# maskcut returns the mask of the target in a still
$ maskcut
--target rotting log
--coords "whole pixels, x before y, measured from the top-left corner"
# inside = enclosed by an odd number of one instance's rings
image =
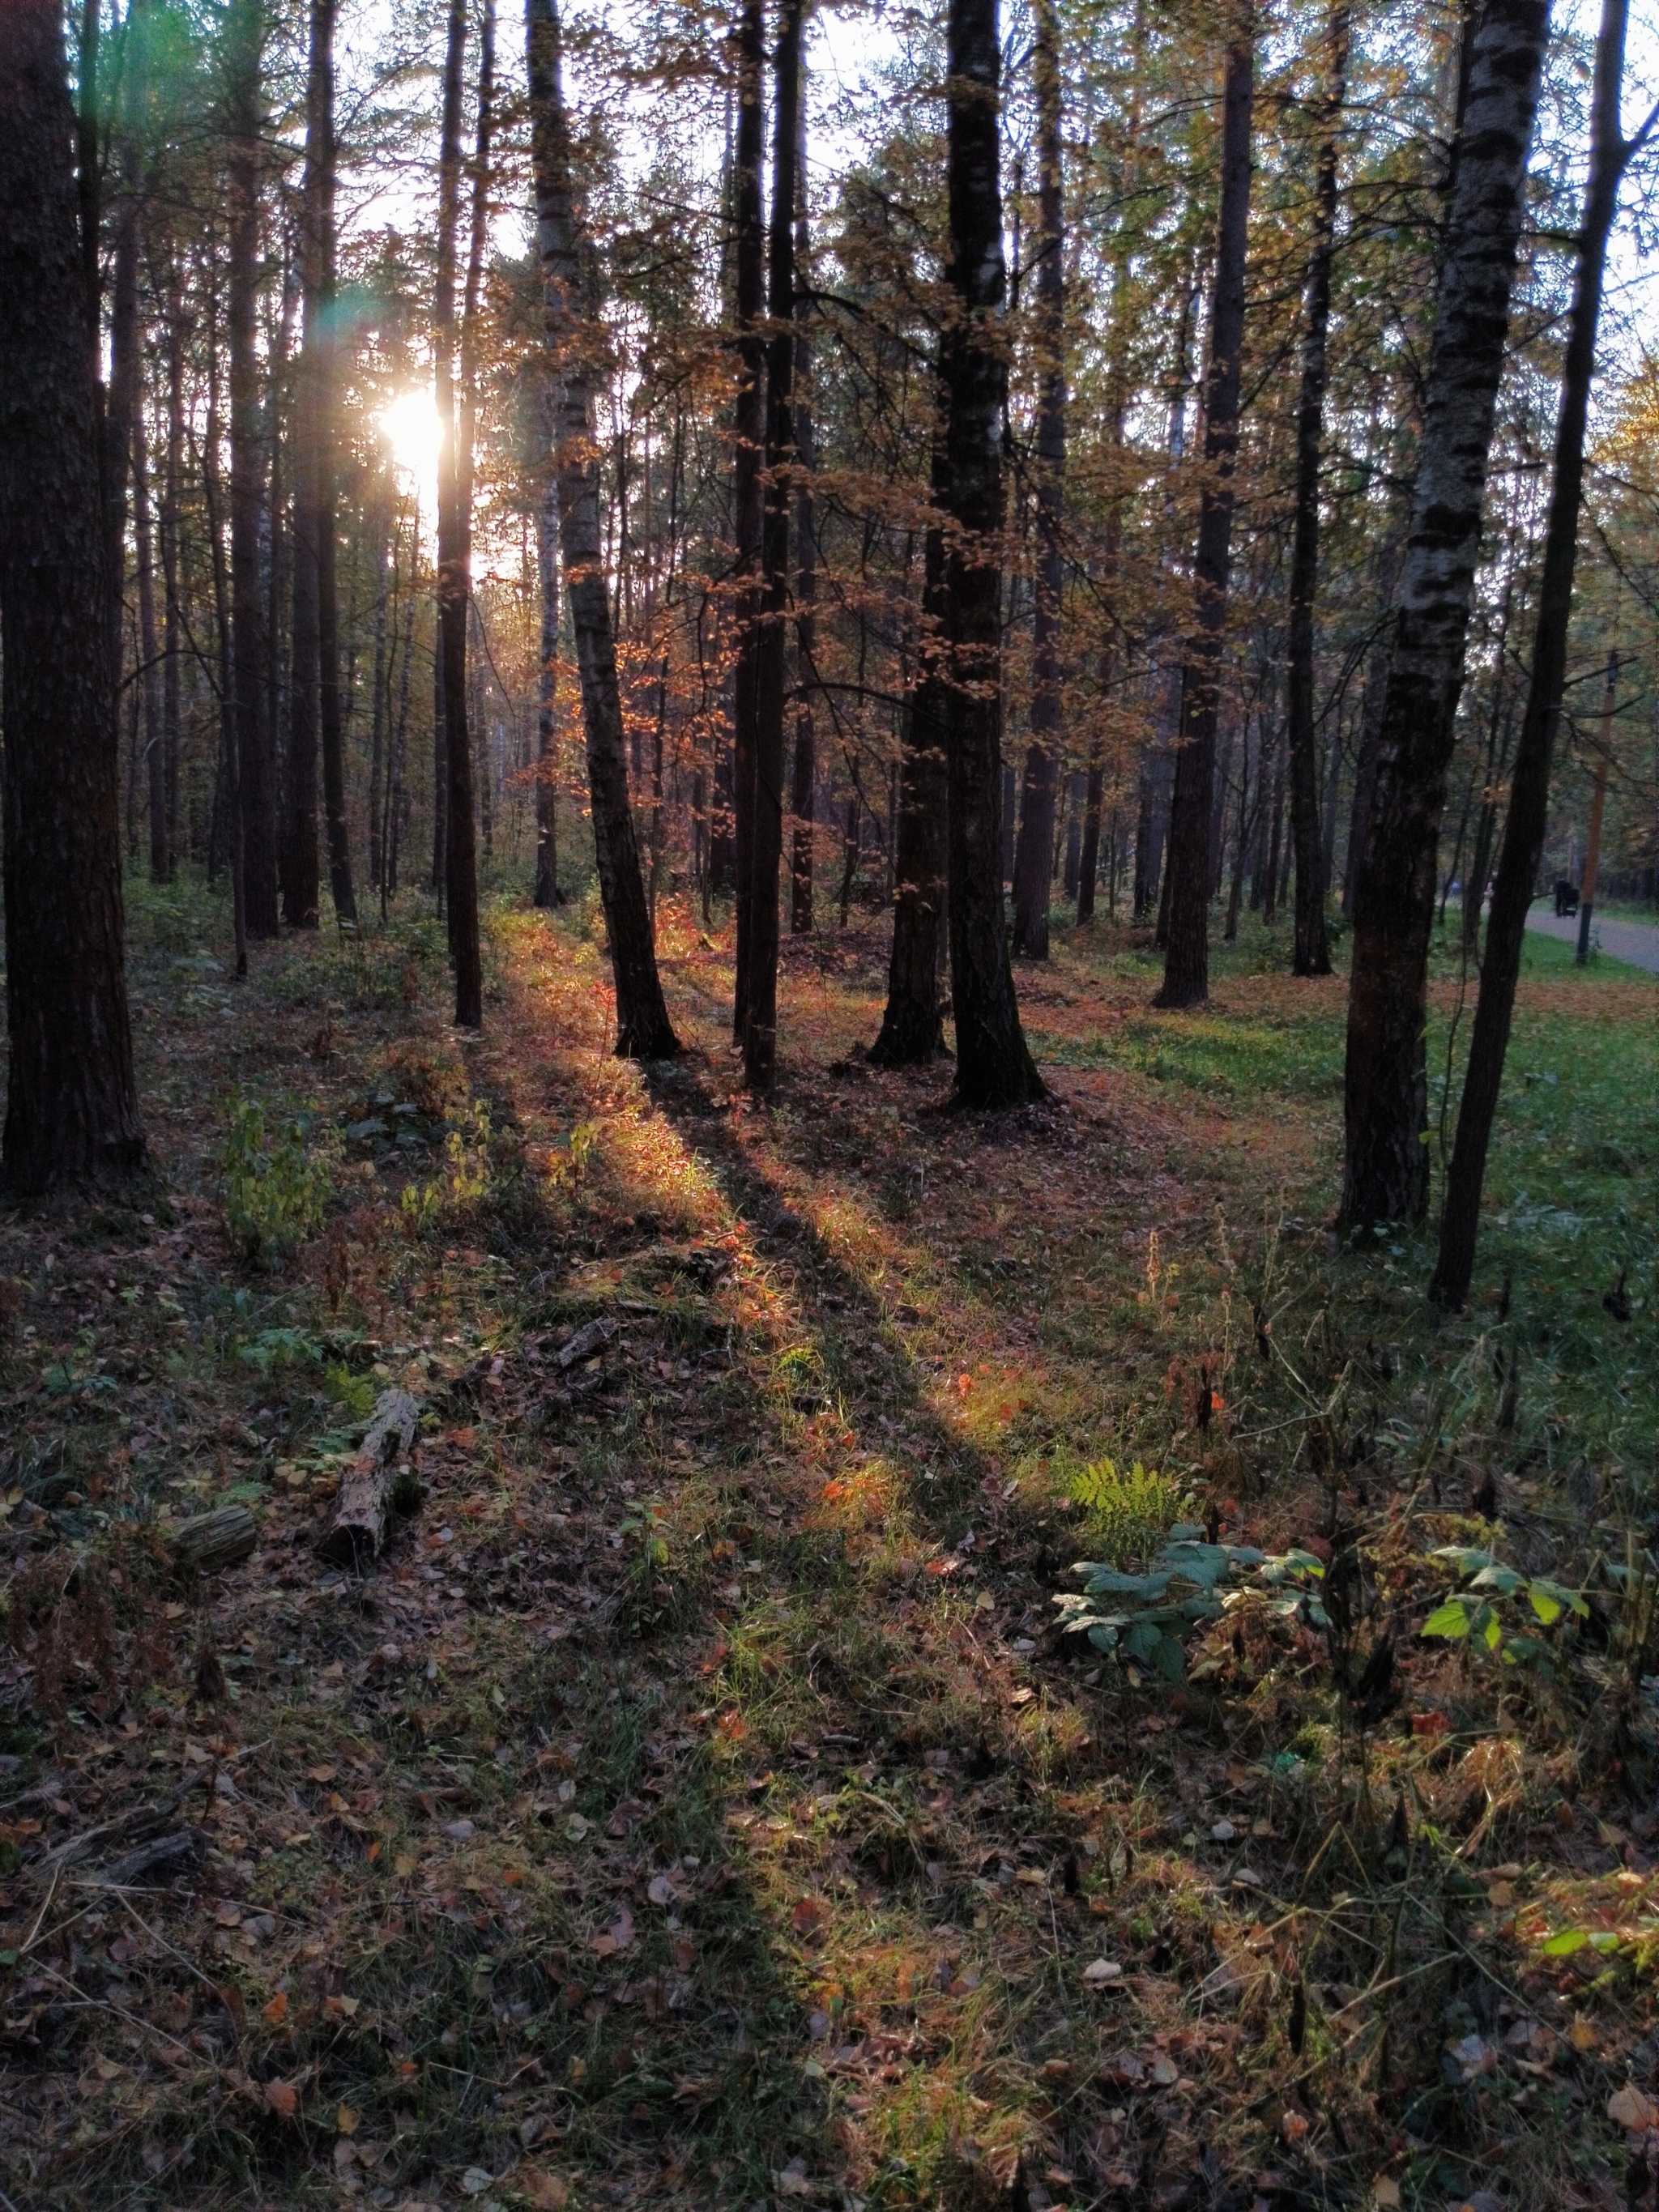
[[[338,1565],[358,1566],[376,1556],[384,1545],[393,1492],[400,1474],[408,1465],[420,1412],[416,1401],[406,1391],[394,1386],[381,1393],[360,1449],[341,1482],[335,1516],[320,1547],[325,1557]]]
[[[219,1571],[250,1556],[258,1540],[258,1527],[252,1511],[238,1504],[196,1516],[175,1525],[165,1540],[175,1574],[198,1576]]]

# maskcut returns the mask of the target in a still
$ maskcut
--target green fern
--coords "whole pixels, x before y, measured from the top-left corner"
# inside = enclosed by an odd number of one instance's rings
[[[1070,1481],[1070,1496],[1091,1514],[1091,1536],[1100,1557],[1121,1570],[1150,1559],[1158,1549],[1168,1532],[1189,1508],[1188,1496],[1174,1480],[1138,1462],[1123,1472],[1109,1458],[1083,1467]]]

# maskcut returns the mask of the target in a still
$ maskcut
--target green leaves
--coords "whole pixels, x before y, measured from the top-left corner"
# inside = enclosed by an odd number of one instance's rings
[[[1492,1552],[1454,1546],[1437,1548],[1431,1556],[1446,1560],[1471,1579],[1469,1590],[1449,1598],[1431,1612],[1420,1630],[1422,1637],[1455,1641],[1478,1639],[1508,1664],[1547,1666],[1550,1647],[1537,1637],[1516,1633],[1506,1638],[1498,1605],[1523,1593],[1537,1620],[1547,1628],[1571,1615],[1587,1619],[1589,1608],[1581,1595],[1543,1577],[1530,1577],[1498,1560]]]
[[[1324,1617],[1303,1585],[1323,1573],[1321,1563],[1310,1553],[1293,1552],[1272,1559],[1255,1548],[1207,1542],[1196,1525],[1177,1524],[1170,1528],[1168,1540],[1144,1573],[1127,1573],[1099,1562],[1079,1561],[1072,1571],[1087,1578],[1083,1594],[1062,1593],[1054,1598],[1064,1632],[1086,1633],[1094,1645],[1115,1660],[1125,1658],[1154,1669],[1173,1683],[1185,1673],[1184,1638],[1204,1623],[1218,1619],[1247,1592],[1224,1587],[1242,1576],[1268,1589],[1273,1611],[1287,1613],[1305,1609],[1321,1626]],[[1097,1605],[1103,1597],[1139,1601],[1108,1610]]]

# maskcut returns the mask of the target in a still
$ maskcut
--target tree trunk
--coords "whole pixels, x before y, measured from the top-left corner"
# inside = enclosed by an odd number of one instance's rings
[[[945,720],[949,697],[940,659],[945,621],[944,532],[936,524],[926,536],[922,631],[916,675],[904,716],[895,849],[895,898],[888,994],[882,1026],[869,1056],[876,1066],[923,1065],[945,1052],[939,997],[940,942],[945,926],[945,828],[948,801]],[[936,501],[943,502],[945,455],[942,440],[936,441],[933,473]]]
[[[1297,459],[1287,647],[1288,750],[1297,878],[1293,973],[1301,977],[1330,973],[1324,910],[1326,883],[1320,825],[1315,720],[1315,602],[1318,580],[1320,466],[1334,236],[1338,203],[1339,139],[1348,69],[1349,15],[1346,0],[1332,0],[1327,27],[1326,82],[1316,163],[1312,245],[1306,277],[1301,384],[1297,421]]]
[[[558,507],[554,395],[550,392],[546,402],[548,441],[546,483],[538,508],[540,623],[535,820],[537,836],[533,904],[550,910],[563,902],[557,879],[556,691],[559,616],[557,547]]]
[[[292,610],[286,817],[283,875],[283,917],[291,927],[317,928],[320,916],[317,816],[322,683],[321,605],[325,521],[325,421],[329,380],[323,358],[327,342],[325,208],[331,164],[332,37],[335,0],[310,0],[306,145],[300,219],[301,338],[295,392]]]
[[[264,586],[260,542],[264,458],[255,323],[259,247],[259,150],[262,123],[260,77],[265,29],[263,0],[237,0],[226,21],[225,117],[228,149],[228,292],[231,580],[234,701],[241,790],[244,904],[246,933],[252,939],[275,939],[279,929],[275,769],[268,715]]]
[[[135,410],[131,449],[144,744],[149,814],[150,873],[153,883],[166,882],[169,871],[165,731],[161,656],[155,605],[155,534],[149,482],[148,438],[143,404]]]
[[[1607,240],[1615,217],[1620,179],[1632,151],[1620,135],[1620,105],[1628,0],[1603,0],[1593,88],[1591,161],[1559,410],[1553,490],[1528,699],[1512,775],[1510,800],[1486,936],[1486,954],[1431,1291],[1440,1304],[1460,1309],[1467,1298],[1473,1271],[1485,1166],[1502,1078],[1526,921],[1546,830],[1552,757],[1561,713],[1582,492],[1584,441]]]
[[[318,627],[318,718],[331,896],[337,927],[356,927],[345,795],[344,736],[341,690],[337,558],[338,452],[338,338],[335,311],[337,288],[335,82],[333,44],[338,0],[312,0],[311,74],[307,97],[307,159],[309,162],[312,102],[317,102],[319,155],[316,202],[317,357],[314,379]]]
[[[1012,981],[1000,874],[1001,575],[999,546],[1003,521],[1001,440],[1007,377],[1003,322],[1006,284],[999,160],[1000,50],[997,0],[951,0],[948,23],[948,187],[951,258],[947,276],[954,303],[940,339],[940,373],[945,405],[945,507],[949,523],[945,567],[949,821],[948,872],[957,1098],[965,1107],[1000,1109],[1040,1098],[1044,1091],[1024,1038]]]
[[[182,731],[182,658],[183,609],[180,591],[180,522],[184,428],[183,362],[184,331],[176,252],[169,242],[167,337],[168,393],[167,440],[159,531],[164,592],[162,692],[168,878],[173,875],[180,854],[179,820],[179,776]]]
[[[382,884],[384,868],[383,820],[389,716],[388,639],[395,647],[395,613],[390,604],[390,544],[392,520],[392,483],[389,467],[383,471],[372,505],[374,540],[374,617],[368,811],[369,885],[377,891]]]
[[[766,437],[759,633],[757,640],[755,753],[750,862],[748,1011],[744,1035],[745,1083],[755,1093],[769,1094],[775,1083],[780,866],[781,859],[792,465],[793,457],[794,225],[799,125],[802,0],[783,0],[775,56],[773,192],[769,241],[769,337],[767,342]]]
[[[814,820],[817,770],[813,701],[816,686],[816,626],[817,566],[816,524],[811,477],[813,464],[811,337],[807,313],[803,307],[795,319],[795,466],[797,696],[791,806],[793,818],[791,924],[793,933],[811,933],[813,926]],[[797,210],[795,250],[798,282],[809,278],[811,250],[805,152],[805,80],[803,63],[799,100],[801,130],[796,167]]]
[[[1034,337],[1039,379],[1035,444],[1036,559],[1030,743],[1026,755],[1013,878],[1013,951],[1025,957],[1045,960],[1048,955],[1048,924],[1062,714],[1062,671],[1060,648],[1065,459],[1066,364],[1062,112],[1058,31],[1054,0],[1037,0],[1034,11],[1033,83],[1037,111],[1040,235],[1033,243],[1037,304]]]
[[[733,670],[733,862],[736,939],[733,1042],[742,1046],[747,1035],[751,971],[752,882],[759,637],[757,578],[764,525],[761,476],[766,416],[765,253],[763,204],[764,19],[763,0],[743,0],[735,37],[738,112],[734,170],[735,302],[738,386],[734,414],[733,495],[735,654]]]
[[[1170,836],[1169,920],[1164,982],[1155,1003],[1169,1008],[1202,1004],[1207,997],[1207,916],[1212,880],[1211,816],[1223,640],[1229,581],[1245,301],[1245,263],[1250,183],[1255,29],[1251,0],[1239,0],[1225,65],[1217,252],[1206,390],[1206,478],[1201,495],[1194,575],[1197,595],[1195,625],[1187,642],[1182,672],[1181,728]]]
[[[456,396],[456,276],[461,172],[460,123],[467,14],[466,0],[451,0],[443,94],[434,332],[435,402],[443,438],[438,485],[437,619],[441,665],[438,680],[445,768],[445,877],[449,947],[455,982],[455,1022],[476,1029],[483,1024],[471,746],[467,724],[466,649],[469,583],[463,426]]]
[[[618,1056],[663,1058],[680,1050],[663,1000],[629,798],[622,713],[610,603],[602,562],[598,455],[592,431],[590,360],[594,341],[583,322],[578,235],[573,206],[569,137],[560,80],[559,27],[555,0],[526,0],[526,38],[534,174],[550,366],[562,381],[557,457],[561,547],[581,687],[597,862],[616,988]]]
[[[0,1167],[9,1193],[27,1197],[64,1181],[130,1176],[143,1161],[124,969],[118,761],[98,398],[94,369],[96,332],[79,230],[74,124],[57,0],[9,0],[0,14],[0,625],[4,744],[3,849],[9,1081]]]
[[[1382,1222],[1419,1221],[1426,1211],[1430,1169],[1426,1133],[1426,969],[1436,885],[1435,860],[1481,532],[1487,459],[1504,351],[1530,139],[1548,21],[1548,0],[1489,0],[1474,29],[1430,359],[1409,540],[1396,615],[1366,850],[1357,891],[1345,1077],[1345,1176],[1340,1219],[1347,1229],[1369,1232]]]

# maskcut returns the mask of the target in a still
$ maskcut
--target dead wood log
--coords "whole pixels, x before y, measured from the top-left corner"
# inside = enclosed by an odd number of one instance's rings
[[[246,1505],[235,1504],[193,1516],[176,1525],[165,1540],[175,1573],[200,1575],[220,1571],[249,1556],[255,1547],[258,1532],[254,1516]]]
[[[189,1826],[146,1841],[118,1859],[94,1878],[96,1886],[119,1888],[151,1886],[198,1871],[206,1853],[207,1839],[199,1830]]]
[[[395,1386],[381,1393],[358,1453],[342,1479],[334,1519],[320,1546],[324,1557],[337,1564],[357,1567],[375,1556],[384,1544],[393,1492],[400,1474],[407,1468],[420,1413],[419,1405],[409,1393]]]

